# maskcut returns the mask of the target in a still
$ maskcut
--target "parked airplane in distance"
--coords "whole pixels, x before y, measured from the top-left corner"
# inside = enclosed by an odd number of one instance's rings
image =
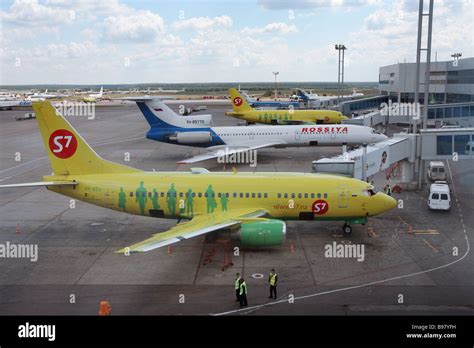
[[[373,143],[388,139],[385,135],[379,133],[369,127],[354,125],[284,125],[278,126],[264,125],[212,127],[212,115],[180,116],[168,107],[161,99],[138,97],[125,99],[135,101],[151,127],[145,136],[150,139],[173,144],[201,147],[206,149],[207,153],[183,160],[178,163],[191,163],[219,157],[225,154],[244,152],[269,147],[281,148],[288,147],[313,146],[336,146],[345,143],[349,145],[356,145],[364,143]]]
[[[245,99],[249,105],[253,108],[261,108],[284,109],[288,109],[289,107],[298,108],[300,107],[299,102],[293,101],[283,101],[277,100],[263,101],[258,99],[252,98],[249,97],[247,93],[240,91],[240,93]]]
[[[268,110],[254,109],[249,105],[245,99],[235,88],[229,89],[233,111],[226,112],[226,115],[242,119],[250,123],[257,123],[272,124],[276,125],[280,124],[337,124],[343,122],[341,121],[348,118],[341,113],[333,110],[296,110],[292,108],[285,110]]]
[[[343,232],[350,235],[352,229],[350,224],[364,224],[369,218],[397,207],[397,200],[380,192],[375,192],[373,186],[365,182],[342,176],[323,174],[285,173],[234,173],[211,173],[204,169],[187,172],[148,172],[102,159],[49,102],[38,102],[33,104],[44,146],[49,158],[53,174],[45,176],[41,182],[0,185],[2,189],[25,187],[44,187],[57,193],[102,207],[131,214],[170,219],[190,219],[176,225],[166,232],[154,233],[152,237],[117,251],[118,253],[145,252],[218,230],[229,228],[239,229],[241,244],[253,246],[270,246],[282,244],[287,230],[284,220],[344,220]]]
[[[84,97],[82,100],[85,102],[87,102],[94,103],[103,98],[103,86],[102,86],[99,93],[90,93],[88,97]]]

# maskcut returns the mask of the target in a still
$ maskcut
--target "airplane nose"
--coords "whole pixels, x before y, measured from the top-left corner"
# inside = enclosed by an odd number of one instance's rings
[[[377,192],[375,196],[371,196],[374,200],[373,204],[369,212],[371,216],[381,214],[390,210],[396,207],[397,207],[398,203],[394,198],[385,194],[381,192]]]

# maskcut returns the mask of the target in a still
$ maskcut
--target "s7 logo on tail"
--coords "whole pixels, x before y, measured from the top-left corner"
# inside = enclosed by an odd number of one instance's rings
[[[64,129],[60,129],[55,131],[50,135],[49,140],[49,147],[52,153],[57,157],[63,159],[69,158],[69,157],[73,156],[77,149],[77,141],[74,135],[69,131]]]

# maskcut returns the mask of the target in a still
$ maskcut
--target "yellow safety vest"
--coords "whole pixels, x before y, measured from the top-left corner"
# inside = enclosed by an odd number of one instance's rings
[[[246,284],[244,281],[240,286],[240,295],[244,295],[245,294],[246,296],[247,292]]]
[[[270,276],[270,285],[273,286],[276,284],[276,279],[277,275],[275,274],[271,275]]]
[[[241,278],[240,277],[236,279],[235,284],[235,288],[236,290],[239,289],[239,281]]]

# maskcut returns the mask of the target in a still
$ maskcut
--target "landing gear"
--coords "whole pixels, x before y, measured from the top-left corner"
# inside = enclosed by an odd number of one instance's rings
[[[344,235],[350,235],[352,232],[352,227],[350,225],[346,224],[344,224],[342,228]]]

